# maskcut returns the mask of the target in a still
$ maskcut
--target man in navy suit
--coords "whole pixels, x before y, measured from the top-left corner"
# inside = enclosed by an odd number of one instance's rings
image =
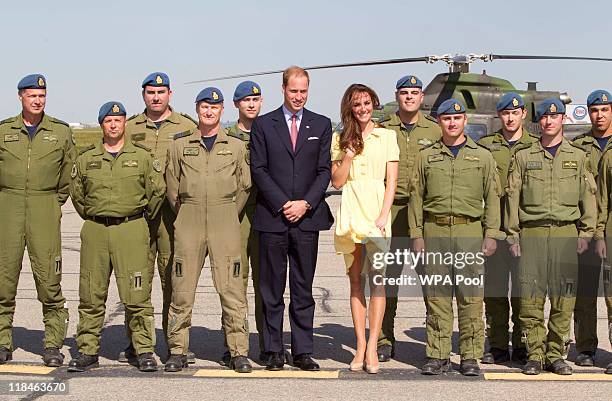
[[[289,267],[291,344],[294,366],[304,370],[319,370],[319,365],[312,359],[313,347],[313,326],[315,303],[311,293],[317,258],[319,230],[328,230],[333,225],[333,218],[325,199],[325,193],[330,181],[330,149],[332,129],[330,119],[303,108],[308,98],[309,74],[302,68],[293,66],[283,72],[283,83],[284,103],[280,108],[259,117],[254,121],[251,134],[250,157],[252,177],[258,189],[253,228],[260,233],[260,274],[259,281],[264,317],[263,335],[266,370],[282,370],[284,363],[283,330],[284,302],[288,259]]]

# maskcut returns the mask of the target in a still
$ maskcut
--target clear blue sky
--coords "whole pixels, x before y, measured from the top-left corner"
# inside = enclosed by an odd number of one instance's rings
[[[140,82],[150,72],[161,69],[170,75],[174,92],[173,105],[177,110],[194,114],[193,98],[205,84],[183,85],[187,81],[247,72],[283,68],[291,64],[308,65],[450,53],[478,53],[571,55],[611,57],[612,2],[600,0],[585,2],[559,0],[550,2],[530,1],[499,2],[485,1],[328,1],[314,0],[297,2],[253,1],[148,1],[119,2],[49,1],[11,2],[3,5],[0,34],[3,39],[2,73],[0,77],[0,118],[11,116],[20,112],[15,83],[27,73],[40,72],[46,75],[49,87],[47,113],[70,122],[95,122],[99,106],[110,99],[123,101],[130,115],[141,111]],[[566,91],[580,104],[593,88],[612,88],[612,63],[548,61],[496,61],[471,65],[474,72],[486,69],[489,74],[508,79],[521,90],[526,87],[525,81],[539,81],[539,89]],[[338,119],[341,94],[353,81],[372,85],[383,101],[392,101],[395,81],[404,74],[417,74],[426,84],[438,73],[447,70],[444,64],[412,64],[312,72],[308,108]],[[282,101],[279,75],[257,78],[264,92],[264,112],[279,106]],[[229,100],[240,80],[214,82]],[[225,120],[235,119],[237,114],[231,102],[226,102]]]

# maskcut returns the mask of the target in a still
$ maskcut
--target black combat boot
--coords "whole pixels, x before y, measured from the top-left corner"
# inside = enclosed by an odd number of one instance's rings
[[[78,356],[70,361],[67,370],[69,372],[83,372],[93,368],[99,367],[98,355],[88,355],[80,353]]]
[[[58,367],[63,364],[64,356],[59,350],[58,348],[54,347],[45,348],[42,356],[44,364],[49,367]]]
[[[450,362],[448,359],[444,359],[428,358],[427,362],[423,365],[421,373],[424,375],[438,375],[447,372],[450,368]]]

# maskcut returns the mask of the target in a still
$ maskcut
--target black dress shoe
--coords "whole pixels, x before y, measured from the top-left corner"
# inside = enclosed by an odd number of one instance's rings
[[[384,344],[377,348],[378,361],[381,362],[386,362],[393,358],[395,356],[394,349],[394,345]]]
[[[252,367],[248,359],[248,358],[239,355],[231,358],[228,364],[228,367],[238,373],[248,373],[252,372]]]
[[[467,360],[462,360],[460,364],[460,373],[465,376],[479,376],[481,372],[478,363],[476,359],[465,359]]]
[[[188,349],[186,355],[187,363],[190,364],[195,364],[196,362],[196,358],[195,353],[189,350]]]
[[[490,348],[489,352],[485,353],[481,359],[481,363],[485,364],[502,363],[510,360],[510,355],[509,351],[497,348]]]
[[[120,352],[118,358],[118,362],[127,363],[131,360],[133,360],[137,358],[137,356],[133,347],[131,343],[124,349],[124,350]]]
[[[222,367],[223,366],[229,367],[231,359],[231,355],[229,351],[230,350],[225,350],[225,351],[220,360],[219,359],[219,363]]]
[[[98,355],[88,355],[80,353],[78,356],[70,361],[67,370],[69,372],[82,372],[86,371],[90,369],[99,367]]]
[[[171,354],[165,364],[164,370],[167,372],[176,372],[180,371],[184,368],[188,368],[188,363],[185,355]]]
[[[311,354],[300,354],[293,357],[293,366],[305,371],[319,371],[320,367],[318,363],[312,359]]]
[[[553,373],[560,375],[571,375],[572,373],[572,368],[561,358],[560,358],[551,363],[547,364],[546,369],[547,370]]]
[[[578,366],[594,366],[594,353],[589,351],[585,351],[576,356],[575,363]]]
[[[157,371],[157,363],[152,353],[150,351],[145,353],[139,354],[137,358],[138,362],[138,367],[140,371],[145,372],[153,372]]]
[[[540,361],[536,360],[528,360],[522,369],[522,373],[528,375],[538,375],[541,373],[542,369],[542,364]]]
[[[513,347],[511,360],[519,362],[523,364],[526,364],[527,360],[527,352],[526,348],[514,348]]]
[[[450,368],[450,361],[447,359],[428,358],[427,362],[422,366],[421,374],[426,375],[438,375],[447,372]]]
[[[604,374],[612,374],[612,362],[608,364],[604,372],[606,373]]]
[[[274,371],[278,371],[283,369],[284,365],[284,354],[279,352],[271,352],[273,353],[269,353],[269,355],[268,359],[266,363],[266,370]]]
[[[8,349],[5,347],[0,347],[0,364],[4,364],[12,360],[12,352]]]
[[[45,348],[42,356],[45,366],[52,367],[58,367],[63,364],[64,356],[59,350],[58,348],[54,347]]]

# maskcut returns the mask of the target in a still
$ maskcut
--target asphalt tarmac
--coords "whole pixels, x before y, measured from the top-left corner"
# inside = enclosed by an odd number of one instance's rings
[[[190,347],[197,357],[197,363],[180,373],[165,373],[161,367],[167,353],[161,329],[161,290],[158,276],[154,278],[153,296],[158,338],[155,352],[161,369],[154,373],[141,373],[133,366],[117,362],[118,353],[127,345],[123,326],[124,314],[112,276],[100,354],[100,368],[83,373],[66,373],[66,364],[77,352],[75,336],[77,321],[80,232],[82,221],[69,202],[63,208],[62,231],[63,263],[64,269],[62,285],[70,313],[70,324],[63,352],[66,357],[64,366],[56,369],[43,367],[41,358],[43,331],[41,306],[38,301],[27,254],[24,260],[17,296],[17,308],[14,321],[14,359],[11,364],[0,366],[0,399],[43,399],[97,400],[242,399],[248,400],[271,399],[371,400],[438,399],[451,400],[512,399],[564,400],[571,399],[612,399],[612,375],[603,375],[603,368],[612,361],[612,353],[608,340],[606,312],[603,298],[598,301],[598,333],[600,341],[595,368],[581,368],[573,364],[574,348],[570,351],[569,362],[574,369],[574,375],[561,377],[548,373],[536,377],[521,375],[519,364],[481,365],[484,374],[476,378],[466,378],[457,373],[459,360],[457,344],[458,334],[456,326],[453,338],[453,361],[455,370],[437,377],[421,376],[419,369],[425,359],[425,310],[422,298],[400,298],[396,323],[397,350],[395,360],[382,364],[380,375],[348,372],[355,345],[349,302],[349,287],[342,258],[334,253],[332,231],[322,232],[320,237],[318,263],[313,292],[317,304],[315,320],[315,359],[321,364],[322,372],[303,372],[288,366],[282,372],[267,372],[257,363],[258,349],[257,333],[250,334],[250,358],[253,362],[254,373],[239,375],[217,364],[222,354],[221,310],[218,297],[213,287],[209,268],[204,270],[198,286],[192,322]],[[327,199],[335,213],[340,197],[333,196]],[[289,321],[285,318],[285,341],[289,349]],[[251,309],[248,324],[255,332],[255,320]],[[253,305],[253,288],[248,288],[249,304]],[[65,386],[62,394],[53,393],[61,386]],[[48,382],[61,384],[42,386]]]

